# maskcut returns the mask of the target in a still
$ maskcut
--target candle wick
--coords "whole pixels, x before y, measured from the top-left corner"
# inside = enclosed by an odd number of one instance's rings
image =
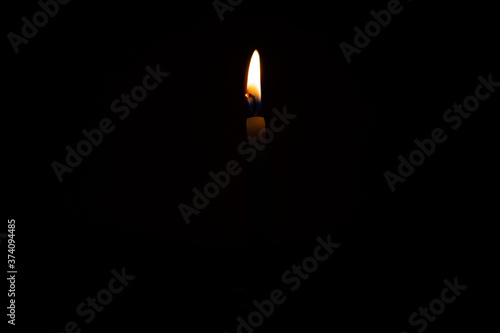
[[[248,93],[247,94],[248,99],[251,99],[251,101],[249,101],[249,105],[250,111],[254,113],[254,117],[258,115],[257,114],[255,98],[252,94]]]

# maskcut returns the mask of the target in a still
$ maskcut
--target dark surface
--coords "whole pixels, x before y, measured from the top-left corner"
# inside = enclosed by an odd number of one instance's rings
[[[246,0],[220,21],[211,2],[105,2],[73,1],[63,7],[17,55],[4,37],[4,178],[4,219],[16,218],[17,302],[16,331],[62,332],[67,321],[75,320],[84,332],[135,331],[236,332],[237,318],[255,310],[251,301],[267,299],[274,288],[287,289],[281,274],[313,253],[317,237],[331,235],[341,246],[299,287],[255,332],[360,332],[364,331],[417,332],[408,322],[408,316],[440,295],[444,279],[455,279],[469,287],[425,330],[429,332],[490,331],[497,315],[495,288],[497,177],[497,123],[493,119],[500,92],[495,93],[455,131],[443,122],[443,112],[474,92],[479,74],[500,81],[497,12],[491,2],[436,4],[429,1],[402,2],[404,8],[348,65],[338,45],[343,41],[352,44],[355,26],[363,27],[371,18],[370,11],[386,9],[387,1],[340,1],[331,4]],[[265,149],[267,182],[256,176],[263,168],[248,165],[236,149],[245,138],[245,121],[250,115],[244,94],[247,67],[254,48],[260,51],[262,70],[262,115],[269,125],[274,108],[298,115]],[[448,138],[393,194],[383,177],[384,171],[397,171],[398,155],[408,156],[415,147],[414,140],[428,138],[435,127],[445,128]],[[83,137],[81,130],[97,128],[101,118],[110,118],[117,128],[59,184],[50,163],[64,161],[66,144],[74,148]],[[219,172],[234,158],[244,170],[186,226],[177,206],[181,203],[192,204],[194,186],[201,189],[210,179],[209,171]],[[112,269],[122,270],[137,277],[88,325],[75,312],[77,305],[107,286]],[[157,66],[171,74],[123,121],[110,109],[111,102],[142,82],[147,66]],[[7,2],[3,11],[4,34],[20,32],[22,16],[31,17],[39,8],[35,1]],[[258,228],[255,220],[267,222]]]

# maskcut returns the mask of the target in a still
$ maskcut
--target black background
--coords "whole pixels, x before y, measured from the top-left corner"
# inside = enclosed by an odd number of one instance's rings
[[[428,332],[478,331],[491,328],[497,313],[494,305],[497,213],[496,154],[498,90],[455,131],[443,122],[443,112],[474,92],[479,74],[500,81],[498,42],[498,15],[493,3],[402,1],[403,9],[348,65],[338,45],[343,41],[353,45],[354,26],[362,27],[372,19],[369,11],[385,9],[388,1],[338,1],[332,3],[246,0],[220,21],[211,2],[97,1],[72,0],[15,55],[8,39],[4,37],[4,176],[5,218],[16,219],[17,300],[16,330],[63,331],[66,322],[75,320],[84,332],[175,330],[179,331],[236,332],[236,317],[253,311],[252,301],[266,299],[274,288],[288,290],[281,280],[282,273],[314,252],[316,237],[329,235],[342,246],[295,292],[287,292],[287,301],[256,331],[359,332],[363,331],[416,332],[408,323],[408,316],[440,295],[444,279],[457,280],[469,288],[426,328]],[[248,168],[236,148],[245,138],[245,119],[250,115],[243,95],[248,64],[254,48],[260,51],[262,70],[262,116],[269,122],[274,108],[298,115],[267,147],[268,183],[269,210],[261,233],[266,241],[255,243],[256,228],[248,214],[261,201],[249,194]],[[191,204],[193,187],[201,188],[209,180],[208,172],[221,170],[231,158],[242,163],[244,170],[187,226],[178,210],[179,203]],[[383,176],[385,171],[397,172],[398,155],[408,156],[415,147],[413,140],[428,138],[435,127],[443,127],[449,138],[392,194]],[[112,119],[117,128],[59,184],[50,163],[64,161],[66,144],[74,147],[83,137],[81,130],[96,128],[103,117]],[[76,306],[108,285],[112,269],[122,269],[137,277],[88,325],[75,312]],[[110,111],[111,102],[143,81],[146,66],[157,66],[171,74],[123,121]],[[5,2],[2,17],[4,33],[20,33],[22,16],[30,18],[40,8],[35,1]]]

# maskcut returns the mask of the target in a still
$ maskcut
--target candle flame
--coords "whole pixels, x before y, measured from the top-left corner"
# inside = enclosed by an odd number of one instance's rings
[[[256,49],[253,53],[249,66],[247,80],[247,92],[244,97],[247,97],[251,111],[256,112],[260,110],[261,98],[261,82],[260,61],[260,57],[259,53]]]

